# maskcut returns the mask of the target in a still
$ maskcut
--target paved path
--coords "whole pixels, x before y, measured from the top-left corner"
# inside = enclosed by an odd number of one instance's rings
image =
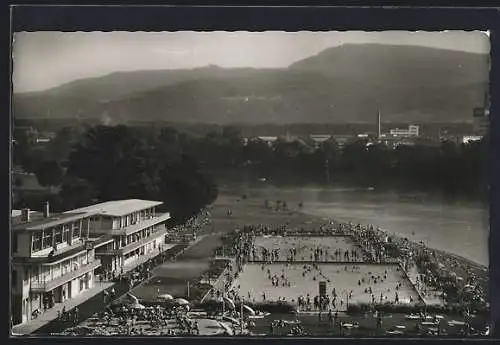
[[[97,282],[96,280],[95,285],[90,289],[80,294],[74,298],[68,300],[63,303],[57,303],[55,307],[48,310],[37,318],[16,326],[12,327],[12,333],[17,335],[57,333],[73,325],[69,322],[57,321],[58,311],[62,311],[63,307],[68,311],[78,306],[79,310],[79,319],[83,320],[91,316],[97,311],[102,309],[104,301],[104,290],[114,288],[117,296],[121,296],[129,291],[129,286],[124,282]],[[157,255],[158,251],[141,257],[136,265],[138,265]],[[166,248],[164,252],[174,248],[177,245],[173,245]],[[128,266],[124,272],[132,270]]]
[[[61,312],[64,306],[67,311],[81,304],[114,285],[114,282],[97,282],[92,288],[83,292],[74,298],[68,300],[63,303],[58,303],[52,308],[47,310],[47,311],[36,318],[20,325],[13,326],[12,333],[22,335],[31,334],[58,317],[58,312]]]
[[[122,298],[125,294],[129,292],[129,287],[127,283],[123,282],[119,282],[115,283],[107,283],[107,285],[101,289],[96,289],[94,293],[82,298],[74,305],[66,306],[66,310],[69,310],[78,304],[80,320],[84,320],[90,317],[99,311],[103,309],[104,294],[103,291],[108,288],[113,287],[116,293],[117,299]],[[14,330],[14,333],[23,334],[29,334],[33,333],[38,334],[43,334],[58,333],[74,325],[70,322],[64,322],[56,320],[57,316],[57,310],[55,314],[48,316],[41,321],[35,324],[30,327],[26,327],[26,331],[23,332]],[[206,235],[198,237],[192,242],[186,248],[175,255],[174,258],[180,256],[190,248],[202,240]],[[136,264],[138,265],[157,255],[157,252],[153,252],[148,255],[145,255],[138,260],[142,261]],[[178,245],[172,245],[164,251],[170,250]],[[127,267],[127,269],[124,269],[124,273],[132,269]],[[135,288],[145,282],[146,280],[133,287]],[[42,320],[41,316],[36,320]],[[99,284],[99,282],[96,287],[97,288]],[[24,326],[25,324],[18,326]]]
[[[433,290],[429,288],[430,292],[429,290],[427,294],[425,294],[421,291],[419,291],[419,293],[424,301],[425,305],[442,305],[445,303],[444,302],[439,291]],[[408,277],[417,291],[417,279],[419,275],[419,274],[418,270],[416,266],[413,266],[407,273]]]

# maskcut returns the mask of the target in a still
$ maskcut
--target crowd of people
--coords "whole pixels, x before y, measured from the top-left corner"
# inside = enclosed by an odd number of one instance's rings
[[[416,267],[419,273],[414,286],[423,297],[427,296],[431,292],[439,294],[443,300],[449,303],[462,303],[466,300],[474,301],[476,306],[486,307],[487,279],[486,269],[481,269],[476,265],[455,256],[429,248],[422,242],[413,242],[405,238],[391,235],[380,229],[369,226],[354,225],[350,223],[343,226],[344,231],[353,237],[376,262],[390,259],[391,255],[403,268],[407,272]]]
[[[312,249],[308,258],[301,256],[302,261],[309,260],[315,262],[324,260],[328,256],[333,257],[332,261],[381,262],[398,263],[407,272],[416,266],[420,273],[415,282],[415,287],[422,296],[437,292],[444,300],[451,303],[455,301],[473,301],[475,305],[487,305],[487,275],[484,268],[480,268],[458,257],[431,249],[421,242],[413,242],[405,238],[392,235],[372,225],[366,225],[338,222],[333,220],[322,224],[312,231],[312,236],[342,235],[351,237],[361,249],[353,251],[336,249],[332,254],[319,247]],[[311,233],[302,228],[291,229],[286,226],[273,226],[261,224],[245,226],[244,231],[255,236],[268,235],[283,236],[282,242],[287,242],[287,237],[302,236],[307,232]],[[260,252],[253,244],[248,244],[251,248],[251,255],[250,260],[260,259],[271,262],[276,261],[297,262],[299,250],[295,247],[290,248],[284,259],[280,256],[280,250],[276,248],[261,248]],[[452,290],[453,295],[442,290]],[[423,261],[427,264],[422,265]]]
[[[428,248],[422,243],[414,243],[405,238],[393,236],[382,230],[373,226],[332,221],[325,221],[314,229],[292,228],[286,224],[276,226],[267,224],[246,225],[231,235],[229,244],[223,252],[233,259],[228,263],[219,285],[210,291],[211,298],[226,298],[235,302],[256,301],[256,296],[249,293],[245,296],[240,294],[241,287],[236,282],[247,262],[259,262],[261,269],[273,287],[292,287],[295,283],[285,270],[274,272],[270,269],[272,263],[284,263],[288,265],[298,265],[304,263],[301,272],[302,279],[316,281],[320,280],[334,284],[321,270],[320,262],[347,262],[343,270],[355,273],[359,268],[356,263],[375,263],[394,262],[399,263],[398,270],[407,271],[416,266],[421,273],[414,286],[424,295],[431,286],[442,289],[448,284],[454,284],[460,292],[466,286],[477,295],[484,294],[478,282],[480,278],[477,272],[458,258],[448,255],[440,254]],[[108,329],[113,324],[117,324],[115,331],[120,334],[143,335],[146,329],[155,329],[162,335],[197,335],[200,331],[197,322],[188,317],[184,308],[135,308],[124,306],[117,310],[108,309],[97,318],[105,321],[96,323],[94,329]],[[369,272],[357,281],[357,287],[340,293],[334,288],[321,294],[302,293],[295,296],[280,296],[279,301],[290,301],[298,306],[298,311],[313,311],[327,314],[329,320],[335,323],[337,319],[337,310],[344,308],[359,290],[369,298],[372,304],[392,303],[399,304],[402,300],[400,295],[401,283],[395,283],[381,292],[380,286],[388,283],[389,272],[382,273]],[[351,249],[332,248],[321,244],[311,247],[295,245],[280,247],[256,246],[255,237],[268,235],[283,237],[279,240],[284,243],[292,237],[305,236],[349,236],[357,246]],[[156,266],[170,259],[169,255],[161,252],[157,257],[150,259],[127,274],[106,271],[105,279],[126,280],[130,289],[151,276],[151,270]],[[177,232],[194,233],[210,222],[210,214],[208,210],[203,210],[199,217],[191,219],[186,225],[177,228]],[[286,327],[288,334],[303,335],[305,331],[298,322],[290,328],[289,323],[282,320],[271,322],[271,333],[275,334]],[[289,210],[285,201],[278,201],[274,207],[266,201],[266,207],[277,210]],[[116,298],[114,289],[105,292],[104,305]],[[452,276],[452,269],[464,275],[463,280]],[[78,317],[72,310],[70,319],[77,325]],[[265,291],[260,291],[262,302],[268,301]],[[238,316],[233,307],[229,312]],[[409,303],[415,302],[410,295]]]
[[[477,297],[481,294],[480,300],[485,301],[484,293],[478,283],[478,272],[458,258],[448,255],[436,255],[436,251],[429,249],[422,243],[412,242],[405,238],[397,237],[371,225],[365,226],[357,224],[329,221],[322,224],[312,231],[308,229],[307,233],[317,236],[350,236],[359,248],[349,250],[335,249],[330,253],[327,247],[318,246],[310,249],[310,253],[305,253],[301,247],[292,246],[283,250],[278,247],[256,247],[254,240],[256,236],[271,235],[283,237],[279,243],[285,243],[289,237],[302,236],[307,232],[302,228],[292,229],[285,225],[275,226],[263,224],[247,225],[235,236],[229,251],[235,258],[236,269],[232,278],[236,278],[245,263],[255,261],[262,261],[266,263],[281,262],[293,263],[307,261],[314,263],[325,261],[330,257],[332,261],[382,263],[398,263],[401,270],[401,274],[405,274],[411,269],[418,266],[417,258],[427,254],[427,259],[436,261],[440,259],[444,264],[431,266],[435,271],[418,267],[421,272],[414,285],[422,297],[431,292],[431,286],[442,290],[444,286],[443,281],[450,282],[450,276],[454,275],[453,271],[461,271],[466,277],[452,280],[461,292],[467,284]],[[387,272],[383,275],[363,278],[358,281],[359,286],[366,285],[365,292],[370,295],[372,303],[399,303],[401,299],[398,291],[401,287],[401,282],[379,295],[371,294],[372,286],[385,283],[387,276]],[[292,285],[290,279],[268,274],[268,278],[273,286],[284,287]],[[230,295],[238,298],[237,293],[231,290],[231,285],[229,281],[225,287]],[[416,297],[410,295],[408,303],[418,302]],[[447,294],[441,292],[444,300]],[[442,278],[446,273],[447,279]],[[441,276],[435,272],[441,272]],[[315,303],[311,303],[313,309]]]
[[[163,335],[167,336],[192,335],[199,335],[200,331],[197,320],[189,318],[185,307],[166,308],[158,305],[153,307],[143,307],[131,306],[124,303],[119,306],[111,307],[109,306],[102,312],[87,321],[85,326],[88,332],[92,335]],[[77,328],[67,329],[66,334],[71,334],[77,332]]]

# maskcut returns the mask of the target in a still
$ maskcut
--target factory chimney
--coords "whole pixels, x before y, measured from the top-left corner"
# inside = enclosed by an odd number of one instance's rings
[[[378,110],[377,115],[377,139],[380,139],[381,137],[381,115],[380,110]]]
[[[47,201],[44,206],[44,210],[43,215],[45,218],[49,218],[50,216],[50,205],[48,201]]]
[[[30,210],[29,208],[25,208],[21,210],[21,220],[24,222],[29,222],[30,220]]]

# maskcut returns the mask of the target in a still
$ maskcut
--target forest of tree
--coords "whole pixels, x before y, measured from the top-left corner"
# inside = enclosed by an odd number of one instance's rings
[[[62,211],[104,201],[133,198],[164,201],[163,208],[172,213],[175,221],[182,222],[198,212],[202,208],[214,201],[218,193],[216,185],[208,173],[204,172],[196,159],[181,151],[172,149],[161,132],[142,132],[137,129],[124,126],[95,126],[82,131],[63,129],[57,136],[53,143],[44,149],[34,150],[27,140],[19,140],[14,150],[14,162],[21,165],[26,171],[35,173],[40,184],[48,186],[60,186],[60,192],[49,197],[54,209]],[[37,201],[20,199],[17,203],[20,207],[24,204],[41,204]]]
[[[68,209],[96,202],[125,198],[141,198],[164,201],[166,207],[181,221],[215,200],[218,192],[216,181],[224,181],[231,178],[256,180],[263,177],[272,182],[312,183],[347,182],[367,186],[440,191],[450,194],[482,195],[487,189],[487,139],[467,144],[446,142],[433,146],[420,145],[391,147],[381,144],[367,145],[367,140],[358,140],[347,144],[341,148],[333,139],[327,140],[317,147],[306,140],[290,142],[279,140],[271,146],[261,141],[250,141],[245,144],[239,131],[232,127],[224,127],[201,136],[195,136],[180,132],[172,128],[109,126],[94,126],[83,129],[63,128],[47,147],[35,149],[27,138],[18,138],[14,151],[14,164],[29,172],[35,173],[41,186],[60,186],[60,192],[53,197],[60,208]]]

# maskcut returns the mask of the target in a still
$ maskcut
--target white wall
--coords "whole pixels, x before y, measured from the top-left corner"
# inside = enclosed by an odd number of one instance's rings
[[[75,279],[71,281],[71,298],[73,298],[79,294],[79,287],[80,289],[79,283],[79,279]]]
[[[31,254],[31,234],[27,233],[20,233],[15,235],[19,236],[18,237],[17,251],[17,255],[25,257],[29,257]]]

